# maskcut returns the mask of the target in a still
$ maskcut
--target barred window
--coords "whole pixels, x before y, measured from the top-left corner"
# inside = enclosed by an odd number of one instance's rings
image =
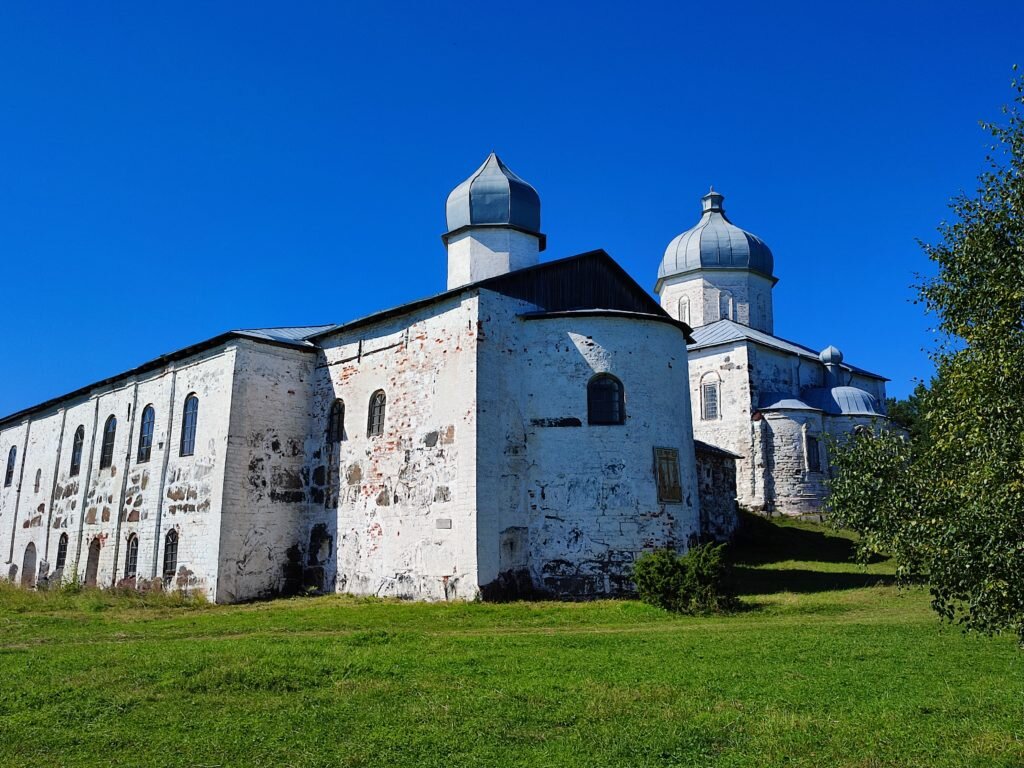
[[[176,529],[170,529],[166,535],[165,542],[163,577],[165,585],[170,585],[175,575],[177,568],[178,542],[178,535]]]
[[[127,543],[125,567],[125,577],[130,578],[136,576],[137,572],[139,542],[137,534],[130,535]]]
[[[678,450],[673,448],[654,448],[658,499],[660,502],[673,503],[682,503],[682,496],[679,463]]]
[[[72,477],[78,475],[80,471],[84,440],[84,425],[80,425],[77,429],[74,436],[71,457],[71,461],[69,473]]]
[[[147,405],[142,412],[137,459],[139,463],[149,462],[151,456],[153,439],[155,424],[155,412],[152,405]]]
[[[181,438],[179,456],[190,456],[194,454],[198,414],[198,397],[193,393],[187,396],[184,403]]]
[[[341,442],[344,437],[344,420],[345,410],[343,401],[337,398],[333,403],[330,410],[328,422],[327,437],[327,442],[330,444]]]
[[[10,487],[13,481],[14,471],[16,462],[17,452],[16,446],[11,446],[9,451],[4,483],[4,487]]]
[[[115,415],[110,415],[105,423],[102,442],[100,460],[100,469],[109,468],[112,464],[116,434],[117,422]]]
[[[64,533],[60,535],[57,551],[55,569],[61,569],[65,566],[66,562],[69,538],[67,534]]]
[[[371,437],[383,434],[385,416],[386,400],[385,393],[381,390],[377,390],[371,397],[369,406],[367,436]]]
[[[588,423],[594,425],[619,425],[624,423],[624,389],[622,383],[615,377],[606,373],[595,375],[589,382],[587,388],[588,416]]]
[[[719,389],[717,383],[707,383],[702,385],[702,418],[705,420],[713,420],[719,418]]]

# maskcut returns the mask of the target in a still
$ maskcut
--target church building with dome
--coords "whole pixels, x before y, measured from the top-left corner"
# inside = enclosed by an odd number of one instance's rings
[[[652,297],[603,250],[541,262],[546,243],[537,192],[493,154],[446,199],[446,291],[338,325],[232,330],[0,419],[0,460],[7,460],[0,493],[0,575],[26,586],[77,580],[89,586],[185,589],[225,603],[312,590],[433,600],[542,596],[578,598],[628,593],[635,558],[657,547],[684,551],[696,541],[729,537],[737,522],[737,502],[758,510],[796,514],[818,510],[827,473],[826,434],[845,434],[883,419],[884,378],[847,364],[834,346],[819,353],[773,335],[774,258],[764,242],[728,222],[718,192],[704,196],[701,221],[668,244]]]
[[[698,539],[726,536],[736,523],[731,453],[695,443],[690,405],[687,344],[694,341],[688,324],[669,314],[603,250],[544,262],[539,194],[492,154],[446,201],[447,286],[441,293],[338,325],[234,330],[0,420],[0,454],[8,461],[0,498],[0,552],[5,576],[26,586],[77,579],[88,585],[183,589],[203,592],[216,602],[233,602],[309,589],[432,600],[544,595],[576,598],[629,592],[635,557],[656,547],[684,550]]]
[[[857,430],[877,428],[887,421],[884,410],[886,380],[881,376],[848,363],[834,345],[818,352],[806,346],[775,336],[772,290],[777,281],[773,253],[761,239],[733,224],[724,213],[724,196],[713,189],[701,199],[702,214],[698,223],[670,241],[659,268],[655,290],[666,313],[693,328],[689,354],[690,399],[694,410],[694,437],[737,454],[737,491],[740,504],[752,510],[791,515],[819,513],[824,496],[829,464],[827,448],[829,437],[840,440]]]

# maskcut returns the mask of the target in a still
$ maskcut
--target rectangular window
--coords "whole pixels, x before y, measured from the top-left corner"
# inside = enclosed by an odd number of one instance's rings
[[[718,394],[718,384],[703,384],[702,401],[702,418],[705,420],[719,419]]]
[[[676,503],[682,503],[682,493],[680,476],[678,450],[673,448],[655,448],[654,453],[658,495],[659,502]]]
[[[821,472],[819,440],[815,437],[807,436],[806,440],[807,470],[811,472]]]

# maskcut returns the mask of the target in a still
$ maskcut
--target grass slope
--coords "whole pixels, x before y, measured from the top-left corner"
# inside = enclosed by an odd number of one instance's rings
[[[1024,766],[1024,657],[1011,639],[968,636],[938,623],[923,591],[899,591],[891,585],[891,564],[852,565],[850,540],[809,524],[756,522],[737,552],[746,611],[728,617],[674,617],[635,602],[476,604],[412,604],[335,596],[226,607],[170,599],[0,590],[0,765],[286,766]]]

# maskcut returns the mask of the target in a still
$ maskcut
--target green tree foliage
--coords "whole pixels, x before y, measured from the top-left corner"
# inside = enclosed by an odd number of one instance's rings
[[[921,303],[936,316],[941,342],[932,356],[936,369],[931,387],[917,392],[916,436],[909,442],[894,434],[855,439],[834,453],[836,471],[828,506],[832,521],[863,533],[865,550],[886,551],[896,556],[903,576],[919,574],[928,579],[935,609],[946,619],[983,632],[1015,631],[1024,644],[1024,79],[1017,78],[1013,103],[1004,109],[1005,125],[981,124],[996,139],[975,196],[960,195],[952,200],[953,222],[940,225],[941,242],[923,246],[938,273],[917,286]]]
[[[922,437],[922,426],[921,421],[923,400],[927,394],[927,389],[924,383],[919,382],[912,393],[906,399],[886,398],[886,407],[888,415],[892,422],[905,430],[913,440]]]
[[[736,600],[732,585],[731,569],[723,557],[724,544],[707,543],[694,546],[683,557],[677,557],[671,549],[663,549],[644,554],[635,563],[633,576],[639,595],[644,602],[671,611],[685,613],[704,613],[728,610],[735,606]]]

